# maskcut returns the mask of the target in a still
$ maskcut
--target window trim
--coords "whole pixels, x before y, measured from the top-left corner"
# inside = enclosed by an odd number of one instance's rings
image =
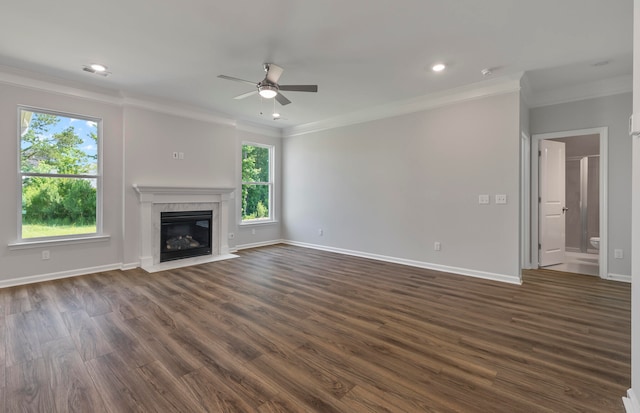
[[[98,117],[76,113],[54,110],[26,105],[17,105],[17,128],[16,132],[17,138],[17,151],[16,155],[17,165],[17,183],[16,187],[17,193],[17,241],[10,243],[11,249],[29,248],[29,246],[55,245],[65,243],[87,242],[106,239],[103,230],[103,119]],[[98,136],[97,149],[97,166],[96,175],[43,174],[39,173],[23,173],[21,169],[21,115],[22,111],[34,112],[87,121],[96,122],[96,132]],[[83,234],[73,234],[58,236],[22,238],[22,193],[23,189],[22,184],[23,176],[39,176],[57,178],[70,178],[75,179],[90,178],[96,180],[96,232]]]
[[[239,193],[242,194],[242,188],[245,184],[250,185],[267,185],[269,188],[269,218],[257,218],[249,220],[244,220],[242,212],[242,198],[238,204],[239,214],[239,226],[260,225],[269,224],[277,222],[276,218],[275,193],[275,152],[276,146],[272,144],[268,144],[249,141],[242,141],[240,148],[240,189]],[[269,178],[268,182],[242,181],[242,163],[243,147],[245,146],[253,146],[261,148],[265,148],[269,150]]]

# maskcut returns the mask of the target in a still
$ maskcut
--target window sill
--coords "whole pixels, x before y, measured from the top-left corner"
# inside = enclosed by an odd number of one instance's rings
[[[64,245],[81,244],[101,242],[110,240],[110,235],[96,235],[92,236],[71,238],[63,238],[29,241],[19,241],[8,244],[9,251],[10,250],[35,249],[36,248]]]
[[[240,223],[239,225],[240,227],[249,226],[255,226],[270,225],[274,225],[279,223],[279,221],[275,220],[262,220],[264,221],[258,220],[254,220],[256,221],[245,221]]]

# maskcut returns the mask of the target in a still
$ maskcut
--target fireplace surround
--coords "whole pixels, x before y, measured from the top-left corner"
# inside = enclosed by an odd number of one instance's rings
[[[236,257],[229,253],[228,239],[229,217],[229,200],[233,198],[234,188],[182,187],[178,187],[143,185],[133,184],[139,199],[140,219],[140,266],[148,272],[154,272]],[[187,211],[210,211],[211,216],[210,229],[211,234],[210,247],[210,252],[197,256],[178,257],[167,260],[161,259],[162,228],[161,221],[162,213],[177,213],[178,216]]]

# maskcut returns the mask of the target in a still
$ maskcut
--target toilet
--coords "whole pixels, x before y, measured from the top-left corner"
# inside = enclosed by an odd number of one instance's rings
[[[590,240],[591,245],[596,249],[599,249],[600,238],[598,237],[591,237]]]

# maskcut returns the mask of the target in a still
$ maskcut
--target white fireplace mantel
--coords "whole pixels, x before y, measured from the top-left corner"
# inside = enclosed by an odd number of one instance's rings
[[[138,195],[140,206],[140,238],[141,242],[140,259],[141,268],[149,272],[154,272],[235,257],[235,255],[229,254],[228,238],[229,212],[229,202],[236,188],[184,187],[144,185],[134,184],[133,187]],[[166,210],[187,210],[195,208],[209,207],[214,211],[212,241],[212,254],[200,257],[196,257],[160,263],[159,254],[160,212]]]
[[[133,184],[133,187],[139,195],[140,202],[161,203],[208,202],[215,202],[228,201],[235,189],[231,188],[188,187],[153,186]]]

